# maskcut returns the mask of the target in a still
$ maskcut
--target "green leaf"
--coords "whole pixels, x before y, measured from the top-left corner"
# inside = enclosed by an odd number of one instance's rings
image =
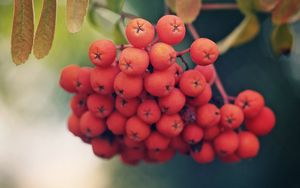
[[[114,12],[119,13],[122,11],[123,6],[125,2],[125,0],[108,0],[106,1],[107,3],[107,8]]]
[[[264,12],[271,12],[277,5],[280,1],[281,0],[254,0],[254,5],[256,10]]]
[[[124,44],[128,43],[125,37],[124,32],[123,32],[125,28],[124,27],[122,28],[123,25],[121,21],[119,20],[115,25],[113,33],[113,39],[116,45],[117,44]]]
[[[13,62],[17,65],[24,63],[28,58],[31,52],[33,43],[34,28],[34,24],[33,9],[32,0],[14,0],[14,13],[13,24],[11,42],[11,51]]]
[[[191,23],[196,19],[200,12],[201,8],[202,1],[200,0],[176,0],[176,12],[178,16],[182,18],[182,20],[186,23]]]
[[[172,12],[176,13],[176,0],[165,0],[165,3]]]
[[[281,0],[272,13],[272,20],[274,24],[279,25],[287,23],[292,23],[300,19],[300,1],[298,0]]]
[[[67,0],[66,14],[66,18],[67,26],[69,32],[74,33],[80,31],[81,27],[85,17],[88,5],[88,0]]]
[[[55,31],[56,11],[56,0],[44,0],[40,19],[35,36],[34,41],[33,51],[35,56],[39,59],[42,58],[48,54],[51,48],[54,36]]]
[[[236,0],[238,6],[241,12],[246,15],[251,15],[255,13],[254,6],[255,6],[254,3],[255,0]]]
[[[253,39],[258,33],[260,29],[260,25],[256,16],[252,15],[249,15],[244,18],[244,19],[225,39],[221,40],[218,44],[219,50],[222,54],[226,52],[232,47],[234,47],[245,43]]]
[[[288,24],[284,24],[284,25],[275,26],[273,29],[271,37],[271,42],[273,50],[277,55],[284,54],[289,54],[291,50],[293,43],[293,35],[291,30]]]

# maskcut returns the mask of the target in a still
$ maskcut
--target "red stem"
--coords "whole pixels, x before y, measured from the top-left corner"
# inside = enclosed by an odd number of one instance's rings
[[[180,56],[185,55],[183,54],[189,53],[190,49],[191,48],[188,48],[179,52],[177,52],[177,57]]]
[[[234,10],[238,9],[238,5],[235,3],[205,3],[203,4],[202,5],[201,10]]]

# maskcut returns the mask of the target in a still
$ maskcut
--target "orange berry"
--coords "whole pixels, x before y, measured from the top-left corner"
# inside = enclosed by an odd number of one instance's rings
[[[146,99],[146,100],[142,102],[139,106],[137,110],[137,114],[140,119],[149,124],[152,124],[156,122],[160,119],[161,115],[161,112],[158,105],[155,100],[151,99]]]
[[[138,98],[125,99],[118,96],[116,98],[115,105],[116,109],[123,115],[127,117],[133,116],[137,111],[138,105],[139,107],[140,102]]]
[[[113,42],[109,40],[96,40],[98,41],[94,41],[90,46],[89,51],[89,57],[92,63],[95,65],[103,67],[106,67],[112,64],[116,57],[116,48]]]
[[[78,75],[80,68],[79,66],[75,65],[71,64],[73,65],[69,65],[63,68],[60,74],[60,78],[59,83],[62,88],[66,91],[71,93],[75,93],[77,91],[75,86]]]
[[[220,121],[222,126],[226,128],[235,129],[240,127],[244,120],[244,116],[243,112],[241,108],[235,105],[231,104],[226,104],[222,106],[220,110],[221,114],[221,119]]]
[[[157,123],[156,125],[157,131],[164,135],[168,137],[175,137],[179,135],[182,131],[184,127],[184,124],[179,114],[174,114],[172,115],[163,115]]]
[[[95,138],[91,140],[91,142],[92,148],[95,155],[105,159],[109,159],[111,158],[118,153],[119,149],[119,147],[118,142],[117,142],[114,140],[112,141],[108,139],[102,138]]]
[[[167,96],[159,98],[159,105],[161,109],[162,112],[169,115],[172,114],[178,113],[184,106],[186,101],[186,99],[184,95],[179,89],[175,88],[174,88],[171,93]]]
[[[80,126],[79,122],[80,120],[76,115],[72,113],[69,117],[68,120],[67,126],[69,131],[75,136],[82,136],[82,134],[80,130]]]
[[[112,110],[113,112],[113,107],[114,101],[113,97],[108,95],[106,96],[97,94],[93,94],[89,96],[87,100],[87,104],[89,111],[91,111],[95,116],[100,118],[104,118],[111,114]]]
[[[204,88],[203,92],[201,92],[198,96],[194,97],[188,97],[187,99],[187,103],[192,106],[201,106],[206,104],[211,100],[212,96],[212,90],[210,85],[206,84],[205,88]]]
[[[161,97],[169,95],[174,88],[175,83],[175,79],[173,75],[169,73],[164,71],[165,72],[155,72],[151,74],[146,75],[144,81],[144,85],[147,92],[154,96]]]
[[[133,98],[137,97],[141,94],[143,87],[143,80],[141,76],[129,76],[122,72],[120,72],[116,77],[114,83],[114,89],[117,95],[118,95],[123,98]]]
[[[218,125],[219,122],[221,117],[220,112],[220,111],[214,104],[210,104],[208,103],[198,108],[196,116],[197,122],[200,126],[204,128],[211,127]]]
[[[199,71],[193,70],[189,70],[185,72],[184,72],[180,80],[179,85],[180,88],[183,93],[188,96],[195,97],[202,93],[206,85],[206,81],[204,77]]]
[[[209,39],[205,38],[198,38],[200,39],[196,39],[192,44],[190,48],[190,55],[193,62],[199,65],[205,66],[206,65],[213,64],[217,59],[219,55],[219,52],[218,47],[216,44],[216,43]]]
[[[80,128],[81,132],[87,137],[91,137],[89,138],[95,137],[100,135],[106,130],[106,126],[103,120],[98,118],[94,116],[91,112],[88,111],[84,113],[80,119]]]
[[[120,113],[121,112],[116,111],[112,113],[108,116],[108,117],[106,121],[107,126],[110,131],[115,135],[123,135],[125,131],[125,126],[127,119],[127,118]]]
[[[176,63],[176,52],[173,48],[173,47],[167,44],[160,42],[158,42],[152,46],[150,51],[149,54],[151,65],[157,70],[164,70],[168,68],[173,64]]]
[[[136,116],[133,116],[127,120],[126,125],[126,135],[131,139],[135,141],[140,142],[146,139],[150,134],[150,126],[141,120]]]

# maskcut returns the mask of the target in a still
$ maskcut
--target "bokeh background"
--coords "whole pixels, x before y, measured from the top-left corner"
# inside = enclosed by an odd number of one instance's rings
[[[296,188],[300,187],[300,153],[299,149],[300,137],[300,23],[295,23],[291,26],[295,33],[295,41],[290,55],[278,57],[274,56],[271,49],[269,39],[272,26],[269,16],[259,15],[262,26],[259,36],[245,45],[232,49],[220,57],[216,65],[225,87],[229,94],[234,95],[247,88],[258,90],[265,96],[267,105],[274,109],[277,116],[277,124],[271,135],[261,138],[261,148],[259,156],[253,159],[234,164],[223,164],[217,161],[208,165],[200,165],[194,162],[190,158],[178,156],[173,160],[163,165],[157,165],[141,164],[136,167],[123,166],[117,157],[110,161],[99,159],[93,155],[90,147],[71,135],[66,128],[66,118],[70,112],[68,101],[71,97],[58,87],[59,70],[69,64],[89,65],[87,50],[90,42],[104,37],[98,32],[86,21],[78,34],[69,34],[65,25],[65,1],[58,1],[58,9],[56,33],[52,49],[47,57],[41,60],[37,60],[32,57],[25,65],[15,66],[12,62],[10,54],[10,40],[13,10],[12,0],[0,0],[0,188],[100,188],[153,187],[159,188],[196,187],[241,187],[245,188],[262,187],[289,187]],[[223,38],[235,28],[244,17],[238,10],[226,10],[224,11],[203,11],[194,24],[201,35],[217,41]],[[163,15],[164,8],[162,0],[127,0],[124,7],[125,11],[144,17],[154,23]],[[35,0],[36,21],[40,15],[42,0]],[[182,49],[190,44],[192,40],[189,34],[183,44],[176,48]],[[235,2],[231,0],[207,0],[206,2]]]

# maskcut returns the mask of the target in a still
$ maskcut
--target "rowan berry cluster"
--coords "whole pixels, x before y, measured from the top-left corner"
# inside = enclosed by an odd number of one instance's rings
[[[217,46],[214,42],[206,38],[200,38],[194,41],[188,49],[178,53],[172,46],[181,42],[185,36],[185,25],[179,17],[172,15],[166,15],[159,19],[155,27],[146,20],[140,18],[131,20],[126,27],[126,35],[130,44],[117,46],[109,40],[98,40],[92,43],[89,49],[89,57],[94,67],[80,67],[76,65],[69,65],[62,70],[60,80],[61,87],[66,91],[74,94],[70,102],[72,112],[68,120],[68,128],[74,135],[79,137],[85,142],[91,144],[94,154],[100,157],[108,159],[120,153],[123,163],[134,165],[141,161],[162,163],[172,159],[176,152],[186,155],[190,155],[197,163],[211,163],[216,157],[225,162],[234,162],[244,159],[255,157],[258,153],[260,144],[257,136],[268,135],[275,125],[275,116],[271,109],[265,106],[264,97],[259,93],[252,90],[247,90],[238,94],[233,103],[226,103],[222,106],[217,106],[211,102],[212,94],[211,85],[214,81],[216,72],[213,65],[219,54]],[[187,70],[178,64],[177,60],[182,57],[183,53],[189,53],[192,60],[198,66]]]

